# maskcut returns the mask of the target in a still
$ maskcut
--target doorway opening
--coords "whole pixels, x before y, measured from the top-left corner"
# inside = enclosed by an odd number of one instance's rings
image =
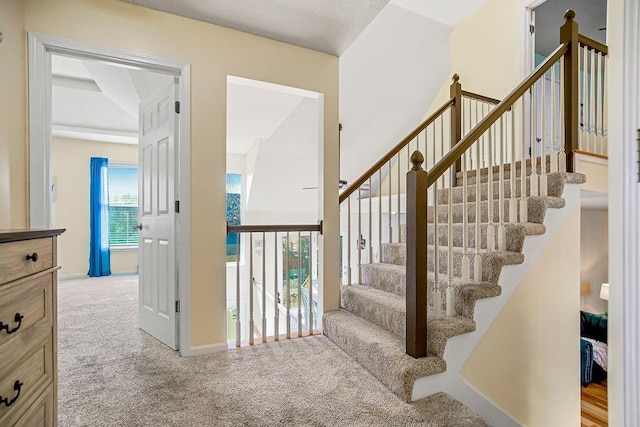
[[[227,80],[227,177],[226,196],[227,222],[231,225],[254,224],[282,225],[289,224],[316,224],[321,215],[319,206],[320,168],[320,153],[323,129],[323,95],[316,92],[237,77],[229,76]],[[230,346],[237,342],[245,342],[264,337],[271,339],[277,331],[289,330],[296,335],[318,327],[322,290],[318,278],[318,235],[294,233],[256,233],[252,236],[230,233],[227,238],[227,339]],[[298,311],[291,310],[287,327],[287,307],[301,307]],[[276,325],[278,317],[282,318],[282,324]],[[253,323],[250,319],[265,319]],[[239,335],[236,327],[239,321]]]
[[[189,289],[189,124],[189,67],[186,63],[95,46],[38,34],[29,34],[30,92],[30,221],[31,227],[50,227],[54,224],[68,229],[68,242],[61,241],[61,264],[68,257],[67,270],[61,272],[61,277],[85,276],[90,246],[99,251],[103,262],[113,256],[109,265],[96,275],[108,275],[112,266],[115,273],[139,273],[139,327],[155,338],[184,355],[190,354]],[[91,213],[90,204],[101,212],[100,224],[92,230],[88,223],[97,216]],[[94,177],[89,171],[98,164]],[[185,214],[183,222],[178,220],[178,214]],[[184,316],[180,322],[179,308]]]

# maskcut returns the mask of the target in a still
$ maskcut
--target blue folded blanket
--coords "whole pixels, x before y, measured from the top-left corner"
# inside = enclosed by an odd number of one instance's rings
[[[581,339],[581,381],[584,386],[592,382],[593,363],[594,359],[593,352],[593,347],[592,343],[584,339]]]

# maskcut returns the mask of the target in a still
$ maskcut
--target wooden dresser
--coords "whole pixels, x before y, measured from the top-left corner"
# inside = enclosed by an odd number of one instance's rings
[[[56,253],[57,237],[65,230],[17,230],[13,231],[0,231],[0,426],[53,426],[57,424],[57,312],[56,297],[58,265]]]

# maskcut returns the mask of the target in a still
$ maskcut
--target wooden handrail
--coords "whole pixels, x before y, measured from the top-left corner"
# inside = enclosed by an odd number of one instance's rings
[[[589,49],[592,49],[598,52],[602,52],[604,55],[608,55],[608,46],[586,36],[579,34],[578,36],[578,40],[580,44],[585,46]]]
[[[428,186],[430,186],[448,170],[485,132],[529,90],[537,81],[541,77],[569,50],[569,43],[564,43],[554,50],[552,54],[542,63],[519,85],[513,90],[458,143],[439,161],[434,165],[428,173]]]
[[[346,189],[339,195],[339,203],[342,203],[364,183],[371,177],[394,156],[428,126],[432,123],[447,109],[454,104],[455,98],[451,98],[437,110],[421,123],[401,141],[395,146],[383,157],[379,160],[362,175],[357,179]]]
[[[464,90],[462,90],[462,96],[479,101],[487,103],[496,104],[496,105],[500,103],[500,100],[489,97],[468,91]]]
[[[227,234],[232,233],[264,232],[319,232],[321,235],[323,231],[323,222],[320,220],[318,224],[305,224],[283,225],[233,225],[227,224]]]

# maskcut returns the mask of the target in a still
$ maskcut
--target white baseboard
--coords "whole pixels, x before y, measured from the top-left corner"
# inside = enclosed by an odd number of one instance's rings
[[[84,273],[69,273],[65,274],[58,274],[58,280],[65,280],[84,279],[89,278],[88,274]],[[121,272],[112,272],[111,275],[112,276],[138,275],[138,271],[123,271]]]
[[[217,353],[228,350],[228,345],[227,342],[211,344],[196,346],[192,346],[185,351],[180,349],[180,353],[182,357],[191,357],[204,355],[209,354]]]

